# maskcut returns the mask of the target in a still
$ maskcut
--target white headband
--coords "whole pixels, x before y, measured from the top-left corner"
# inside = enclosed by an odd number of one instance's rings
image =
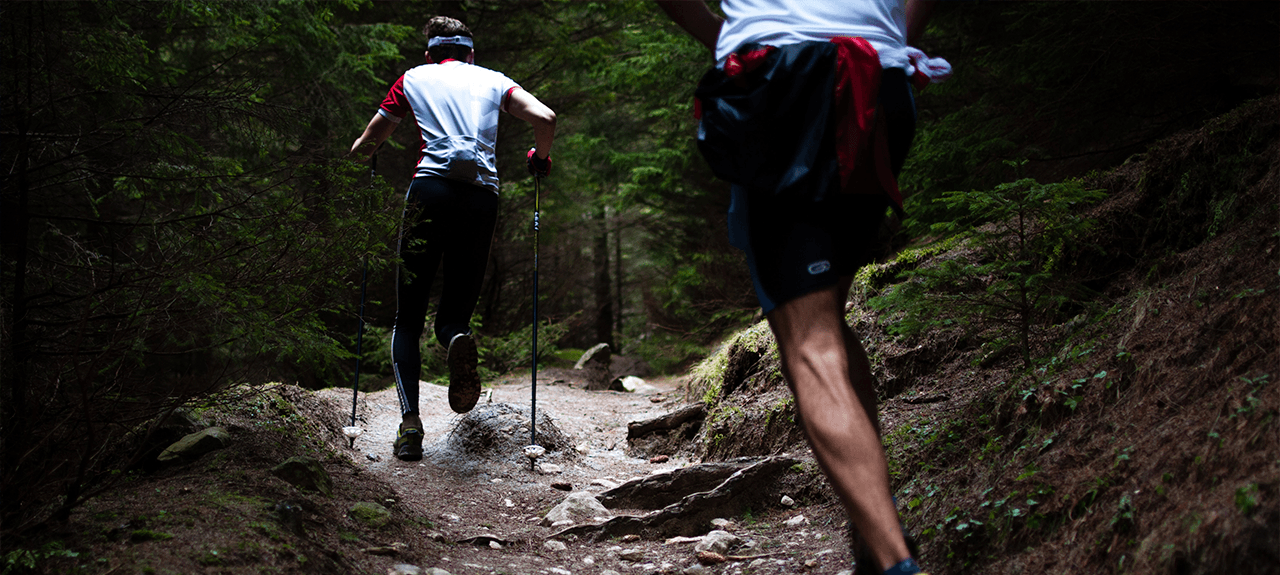
[[[434,47],[438,45],[461,45],[469,48],[474,49],[473,45],[472,38],[465,36],[452,36],[444,37],[438,36],[429,39],[428,44],[428,48]]]

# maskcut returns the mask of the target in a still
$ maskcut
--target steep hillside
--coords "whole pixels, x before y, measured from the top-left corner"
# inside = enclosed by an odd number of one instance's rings
[[[1083,213],[1092,230],[1052,254],[1056,285],[1070,286],[1070,297],[1029,324],[1028,367],[1017,347],[957,310],[955,327],[927,329],[912,335],[891,335],[890,329],[905,316],[869,311],[868,298],[887,295],[909,283],[910,271],[936,269],[945,262],[979,263],[993,259],[970,235],[911,247],[893,261],[865,271],[850,307],[850,320],[865,341],[881,383],[882,414],[894,488],[906,525],[922,539],[926,562],[935,573],[1122,573],[1276,573],[1280,564],[1280,390],[1280,344],[1277,340],[1277,295],[1280,291],[1280,125],[1280,98],[1271,97],[1247,104],[1197,130],[1165,140],[1110,172],[1082,177],[1083,188],[1107,190],[1106,198]],[[691,449],[710,459],[787,451],[802,447],[769,332],[762,323],[742,333],[695,370],[692,395],[708,403],[708,415]],[[981,279],[958,290],[958,296],[980,296],[992,278]]]

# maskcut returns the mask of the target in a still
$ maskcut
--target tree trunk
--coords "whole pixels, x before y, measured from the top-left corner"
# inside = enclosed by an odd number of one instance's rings
[[[614,241],[615,251],[614,255],[615,271],[615,296],[616,308],[614,333],[622,334],[623,328],[623,320],[624,304],[622,284],[623,279],[622,246],[622,228],[621,217],[616,218],[614,229]],[[618,354],[624,353],[618,345],[611,345],[611,349]]]
[[[593,256],[594,262],[594,298],[597,312],[595,324],[596,330],[596,342],[609,344],[610,348],[614,348],[612,339],[613,329],[613,310],[611,292],[611,282],[609,264],[609,241],[607,211],[606,207],[602,206],[597,209],[597,232],[594,243]]]

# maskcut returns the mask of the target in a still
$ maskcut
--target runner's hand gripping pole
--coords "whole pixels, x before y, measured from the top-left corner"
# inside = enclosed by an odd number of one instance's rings
[[[531,148],[527,155],[527,166],[531,175],[535,176],[535,190],[536,188],[536,179],[548,177],[551,169],[551,159],[549,155],[545,158],[539,158],[536,154],[536,148]]]

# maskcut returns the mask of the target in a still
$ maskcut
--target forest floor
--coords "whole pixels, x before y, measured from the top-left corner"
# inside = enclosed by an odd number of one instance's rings
[[[550,450],[543,460],[559,467],[561,472],[534,471],[519,449],[528,443],[526,415],[516,419],[513,441],[495,441],[495,448],[482,452],[457,448],[448,435],[458,432],[461,417],[448,409],[445,386],[423,385],[422,416],[426,432],[423,462],[406,462],[389,455],[401,414],[394,389],[366,395],[362,407],[370,430],[357,441],[363,463],[376,477],[396,487],[414,516],[427,518],[435,528],[421,530],[422,535],[448,542],[475,539],[475,544],[460,544],[439,549],[439,557],[427,557],[422,565],[442,568],[452,573],[601,573],[608,572],[677,573],[696,562],[692,543],[664,544],[664,540],[607,539],[597,542],[568,540],[568,549],[558,552],[543,545],[560,530],[540,523],[547,510],[565,498],[568,489],[601,493],[606,486],[698,463],[676,453],[653,459],[628,455],[627,424],[660,416],[686,405],[681,377],[648,380],[649,387],[636,393],[586,390],[576,371],[559,369],[539,371],[537,411],[548,416],[557,430],[541,429],[540,434],[560,433],[569,441],[568,449]],[[789,573],[801,570],[808,560],[818,573],[835,573],[850,567],[841,521],[831,521],[832,509],[815,510],[826,519],[823,526],[786,527],[785,520],[811,512],[798,508],[758,517],[732,517],[739,535],[753,547],[737,556],[769,555],[751,567],[753,573]],[[476,408],[479,413],[492,404],[507,404],[527,411],[532,394],[528,373],[503,378],[486,388],[492,395]],[[621,560],[620,552],[641,549],[638,560]],[[501,539],[502,549],[491,548],[485,538]],[[741,572],[732,565],[714,572]],[[484,435],[476,428],[461,432]]]
[[[572,370],[539,370],[537,398],[539,444],[561,443],[539,462],[559,466],[559,472],[534,471],[519,449],[528,444],[527,419],[531,388],[528,370],[490,382],[472,416],[500,418],[523,409],[525,413],[495,437],[458,438],[460,433],[481,433],[448,408],[445,387],[423,383],[421,399],[425,457],[420,461],[400,461],[391,454],[400,412],[395,388],[359,395],[358,417],[364,432],[350,449],[340,429],[350,421],[351,391],[337,388],[312,392],[281,385],[253,391],[200,414],[205,424],[225,427],[234,439],[229,447],[186,464],[135,476],[79,508],[57,534],[74,557],[51,551],[44,572],[129,573],[413,573],[441,569],[451,574],[740,573],[837,573],[851,569],[843,513],[827,498],[793,493],[800,502],[789,507],[780,503],[732,517],[724,528],[742,540],[723,563],[699,566],[694,541],[674,542],[669,538],[554,536],[565,527],[543,525],[542,518],[572,491],[603,492],[607,486],[696,463],[674,453],[666,461],[628,455],[626,424],[668,413],[686,404],[681,378],[657,378],[639,392],[587,391]],[[271,467],[297,454],[319,459],[333,481],[332,496],[299,489],[271,474]],[[378,528],[359,522],[350,511],[357,502],[375,502],[390,510],[390,522]],[[291,523],[287,509],[301,509],[301,523]],[[644,514],[648,511],[613,509],[609,514]],[[788,492],[767,495],[777,502]]]

